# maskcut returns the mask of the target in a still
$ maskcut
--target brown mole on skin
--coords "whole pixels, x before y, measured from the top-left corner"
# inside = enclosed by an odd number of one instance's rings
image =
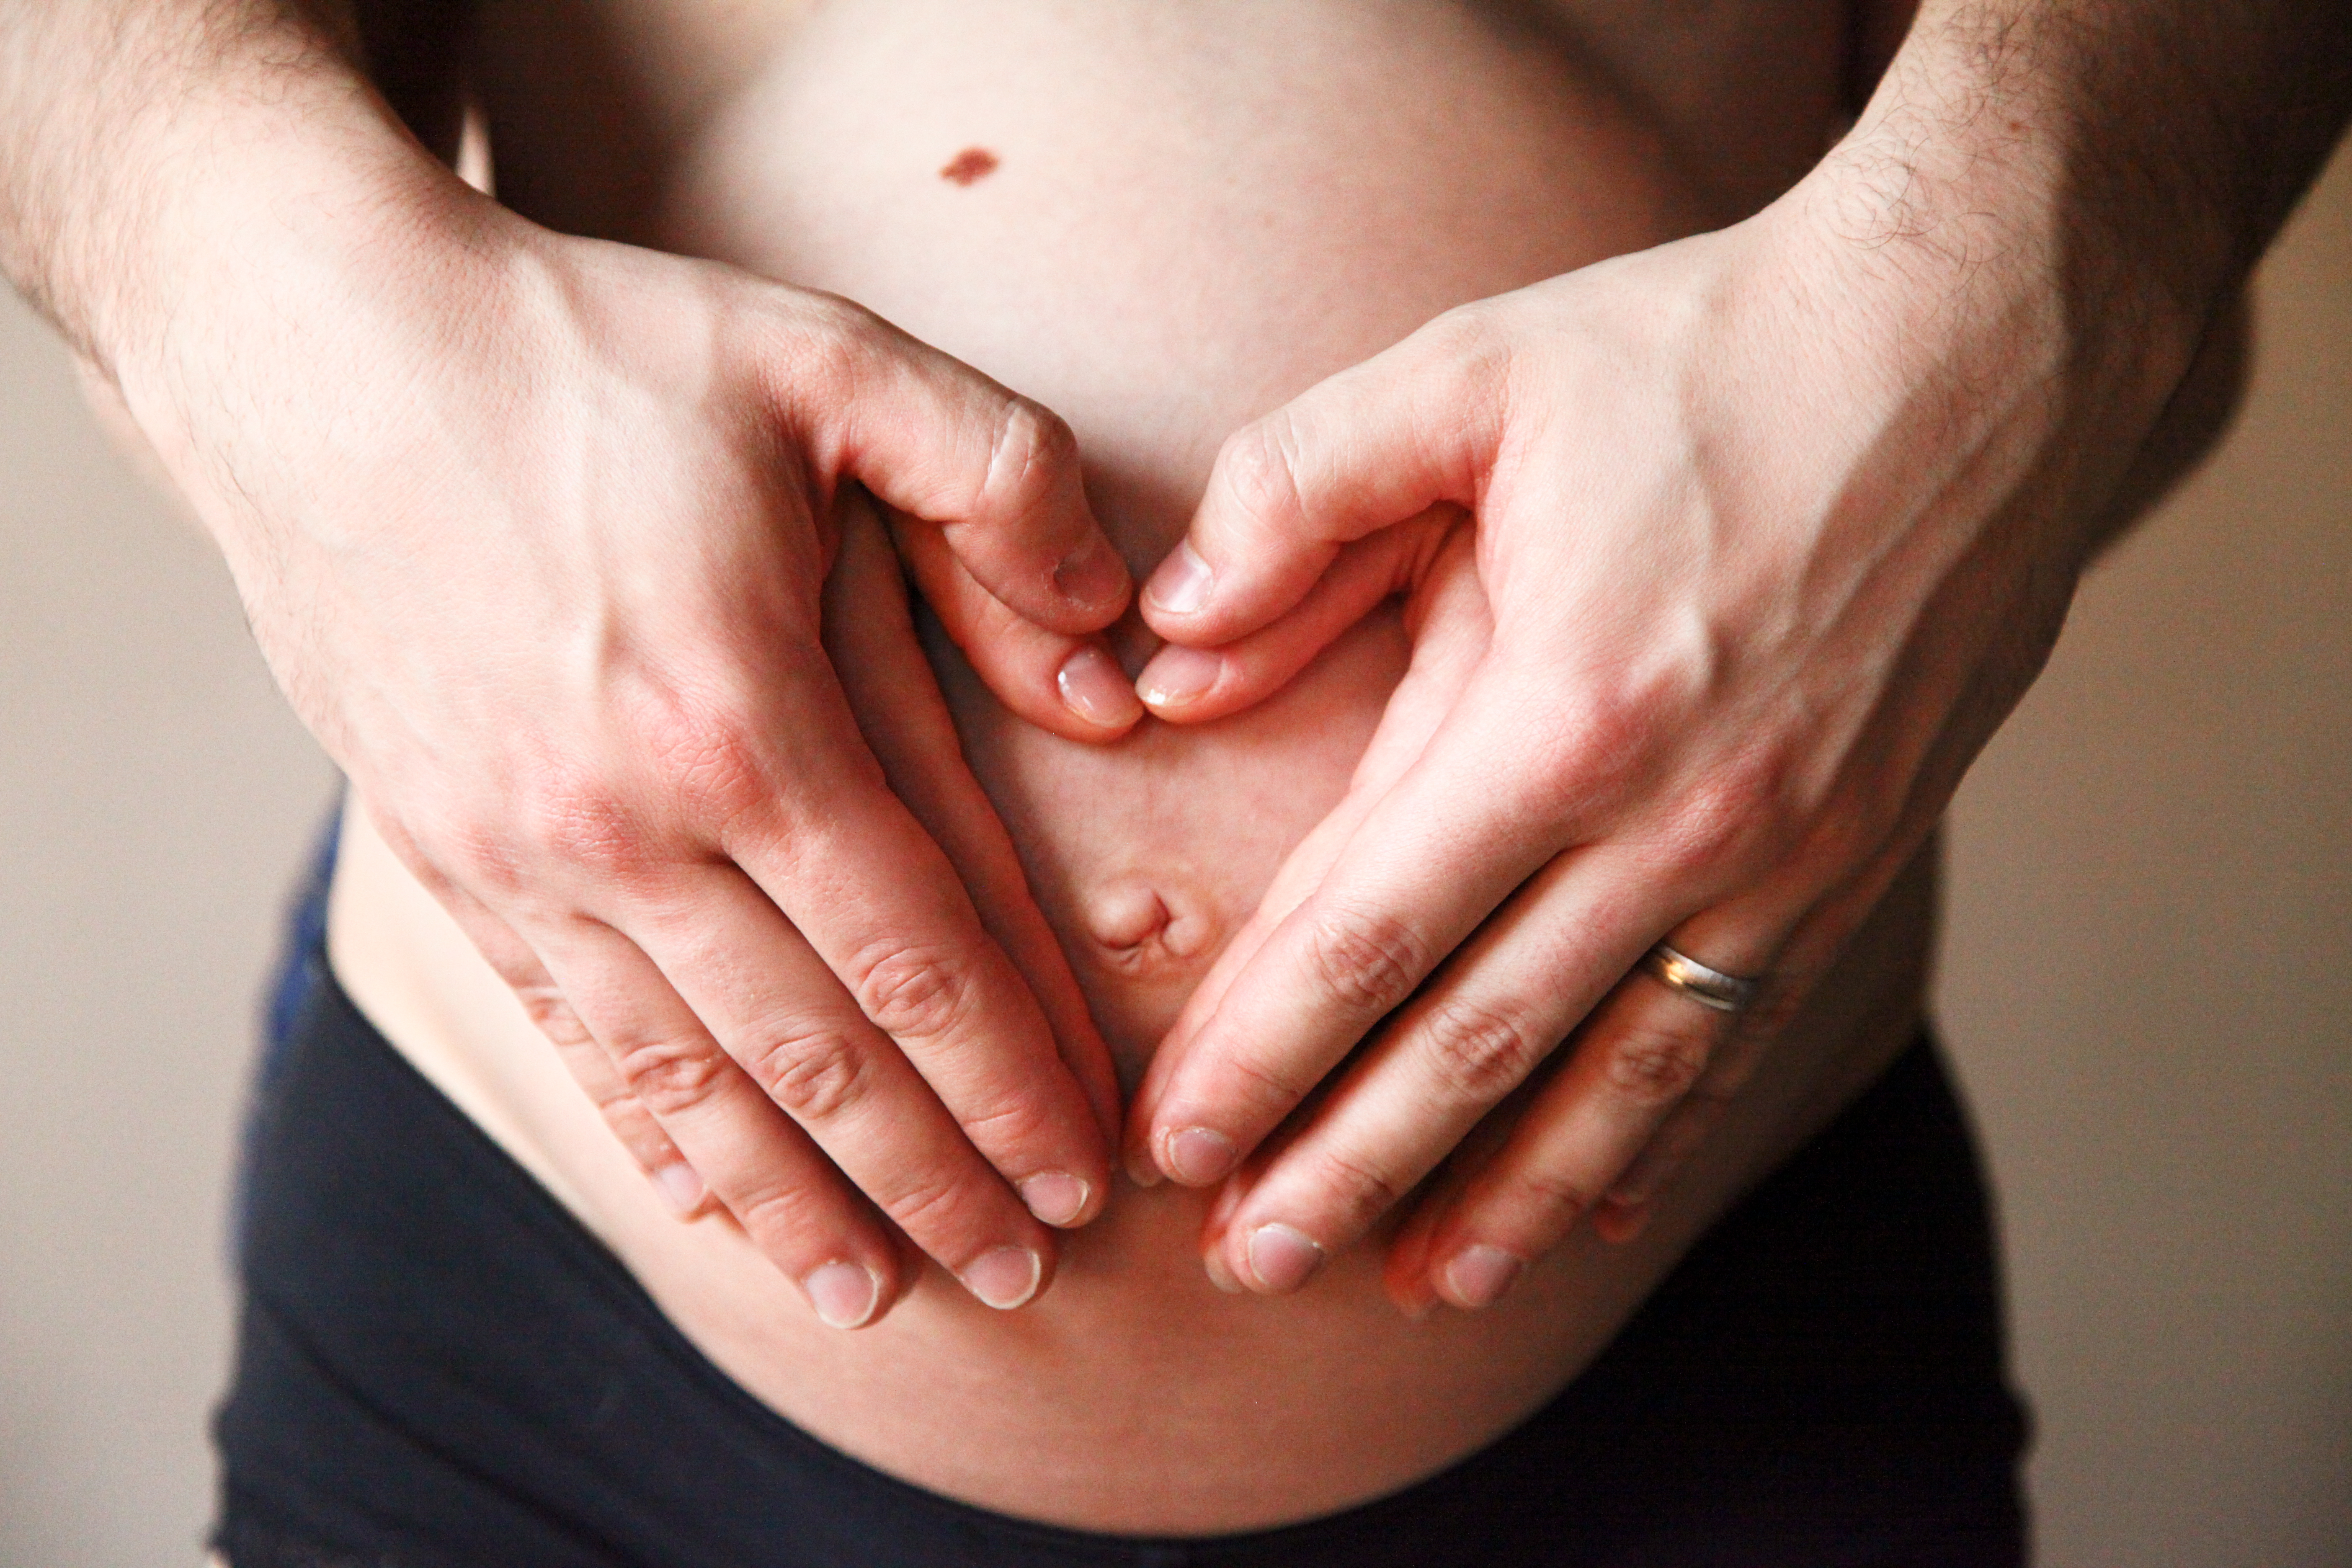
[[[1000,165],[1000,161],[994,153],[982,147],[972,146],[963,149],[938,172],[940,177],[960,186],[968,186],[995,172]]]

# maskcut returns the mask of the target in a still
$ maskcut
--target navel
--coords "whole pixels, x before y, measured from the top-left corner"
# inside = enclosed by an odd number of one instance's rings
[[[1097,889],[1084,900],[1084,928],[1102,960],[1115,967],[1142,974],[1162,965],[1185,963],[1210,951],[1217,922],[1196,900],[1167,887],[1139,880],[1123,880]]]

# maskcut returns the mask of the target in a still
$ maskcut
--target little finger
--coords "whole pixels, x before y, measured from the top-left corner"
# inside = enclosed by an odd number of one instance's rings
[[[712,1201],[708,1187],[648,1110],[628,1088],[607,1054],[564,996],[537,954],[510,926],[473,896],[438,878],[433,890],[511,991],[624,1147],[679,1218],[694,1218],[708,1211]]]
[[[798,1284],[821,1321],[848,1330],[877,1321],[899,1298],[905,1283],[899,1253],[879,1218],[813,1142],[725,1052],[646,953],[618,931],[592,919],[573,918],[540,929],[534,944],[631,1093],[655,1116],[763,1256]]]

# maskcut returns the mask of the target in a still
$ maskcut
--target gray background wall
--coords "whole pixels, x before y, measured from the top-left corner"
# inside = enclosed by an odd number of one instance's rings
[[[2352,1563],[2352,161],[2341,160],[2263,272],[2256,391],[2240,428],[2215,464],[2089,583],[2051,671],[1974,773],[1955,812],[1953,893],[1940,1006],[1990,1150],[2002,1195],[2019,1373],[2040,1410],[2033,1485],[2045,1563],[2276,1567]],[[192,1563],[211,1487],[202,1425],[222,1375],[229,1316],[220,1243],[233,1123],[275,911],[332,784],[330,770],[272,692],[218,563],[121,468],[82,412],[56,342],[12,300],[0,300],[0,1563],[9,1568]]]

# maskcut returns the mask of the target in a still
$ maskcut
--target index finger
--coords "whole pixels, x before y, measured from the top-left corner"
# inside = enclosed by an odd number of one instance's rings
[[[1147,1110],[1141,1141],[1165,1174],[1188,1185],[1219,1181],[1515,889],[1572,838],[1548,803],[1547,768],[1528,764],[1524,703],[1487,660],[1414,763],[1362,820],[1316,890],[1283,921],[1232,982]]]

